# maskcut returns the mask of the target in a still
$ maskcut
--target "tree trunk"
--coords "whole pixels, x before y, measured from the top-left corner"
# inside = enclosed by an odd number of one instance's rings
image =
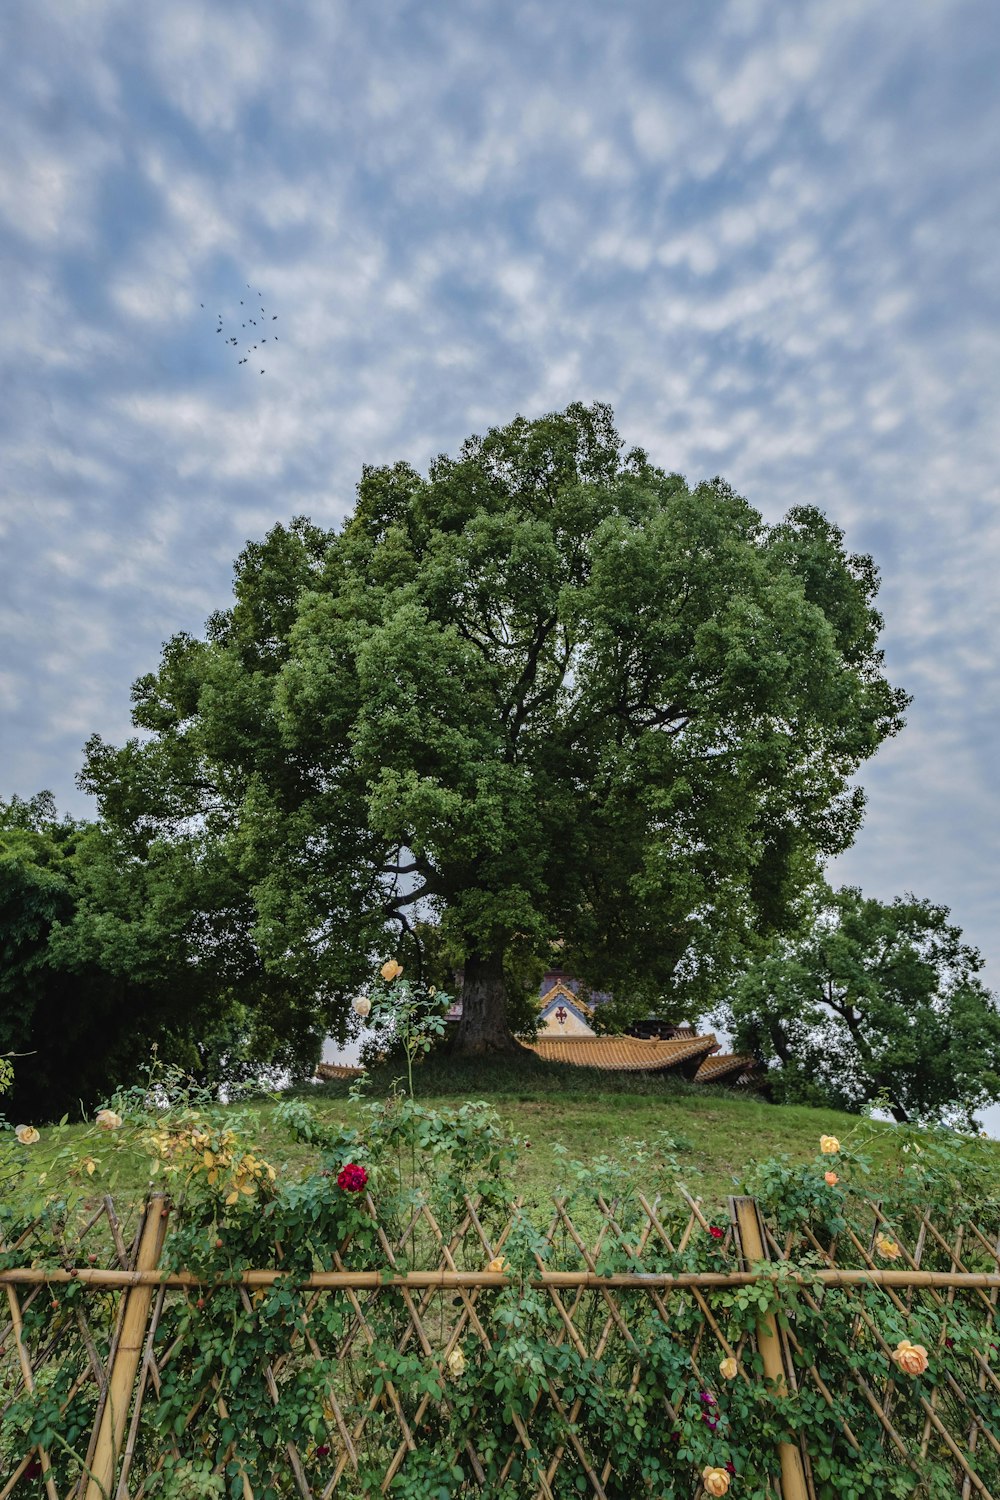
[[[832,1008],[841,1015],[873,1082],[885,1097],[890,1113],[897,1124],[909,1123],[909,1115],[897,1096],[889,1078],[878,1070],[872,1050],[866,1042],[861,1029],[861,1016],[848,1004],[838,1006],[834,1004]]]
[[[463,1010],[452,1047],[453,1054],[464,1056],[480,1056],[496,1053],[513,1053],[521,1050],[507,1024],[502,952],[488,955],[469,954],[466,959],[461,997]]]

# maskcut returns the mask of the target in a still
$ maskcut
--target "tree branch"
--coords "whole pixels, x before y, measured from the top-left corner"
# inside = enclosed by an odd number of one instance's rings
[[[382,902],[382,909],[386,914],[397,913],[403,908],[415,904],[428,895],[435,895],[440,894],[439,889],[428,880],[419,890],[401,893]]]
[[[514,691],[513,715],[509,728],[509,739],[512,746],[516,741],[520,729],[530,711],[527,699],[530,690],[536,678],[539,658],[546,641],[557,622],[557,616],[553,614],[540,621],[528,649],[528,655],[520,677]]]

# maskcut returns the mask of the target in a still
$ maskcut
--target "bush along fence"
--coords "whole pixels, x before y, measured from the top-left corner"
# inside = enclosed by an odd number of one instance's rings
[[[285,1106],[286,1125],[316,1149],[316,1171],[284,1184],[223,1116],[185,1104],[165,1110],[153,1124],[112,1110],[106,1154],[145,1141],[166,1181],[133,1218],[91,1189],[105,1162],[85,1154],[55,1194],[26,1167],[4,1201],[0,1285],[0,1499],[109,1500],[366,1496],[608,1497],[799,1497],[1000,1496],[1000,1214],[961,1141],[915,1131],[906,1165],[873,1191],[863,1160],[827,1137],[811,1166],[771,1160],[749,1174],[750,1192],[712,1214],[679,1185],[668,1144],[626,1143],[621,1159],[567,1167],[567,1188],[545,1204],[516,1201],[516,1154],[484,1105],[437,1113],[401,1097],[370,1107],[362,1131],[323,1126],[307,1105]]]

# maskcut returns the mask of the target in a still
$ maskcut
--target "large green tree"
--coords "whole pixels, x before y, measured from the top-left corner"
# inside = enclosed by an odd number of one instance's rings
[[[898,1121],[939,1119],[972,1123],[975,1110],[1000,1098],[1000,1017],[995,998],[979,979],[983,959],[949,919],[949,909],[909,894],[885,904],[849,886],[834,892],[825,888],[803,935],[774,941],[742,977],[725,1020],[735,1028],[737,1047],[755,1050],[773,1069],[772,1081],[781,1099],[828,1103],[851,1111],[881,1101]]]
[[[808,505],[771,527],[720,479],[691,489],[636,450],[625,454],[608,407],[575,405],[534,422],[519,417],[432,464],[426,478],[405,464],[364,470],[354,511],[336,534],[299,520],[246,547],[237,564],[233,607],[212,617],[203,641],[179,635],[166,645],[159,670],[134,686],[134,721],[147,737],[116,749],[92,740],[83,779],[138,859],[183,844],[213,851],[255,907],[254,940],[269,971],[326,998],[332,1016],[394,933],[405,961],[415,963],[415,924],[436,921],[440,945],[463,970],[463,1014],[454,1045],[468,1053],[511,1047],[503,976],[558,940],[562,962],[592,984],[613,989],[641,974],[652,993],[677,992],[684,1008],[711,990],[750,931],[781,929],[794,893],[822,859],[852,842],[864,803],[849,777],[901,723],[906,698],[883,677],[875,564],[845,551],[841,531]]]

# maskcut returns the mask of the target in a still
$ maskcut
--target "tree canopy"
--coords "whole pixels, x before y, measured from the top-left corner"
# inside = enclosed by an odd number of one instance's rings
[[[304,1022],[278,976],[269,976],[262,990],[263,969],[249,939],[242,948],[233,913],[239,902],[208,860],[193,869],[186,848],[166,848],[141,861],[128,856],[109,828],[58,817],[50,792],[30,798],[0,802],[0,1052],[17,1056],[10,1106],[28,1119],[43,1120],[93,1109],[120,1083],[133,1080],[155,1044],[162,1060],[178,1064],[206,1084],[233,1080],[272,1065],[289,1067],[318,1040],[311,1031],[304,1047],[299,1033],[315,1019],[310,1004]],[[208,937],[228,924],[228,943]]]
[[[881,1102],[897,1120],[944,1120],[972,1124],[974,1111],[1000,1096],[1000,1018],[995,999],[978,978],[983,959],[949,920],[949,909],[909,894],[886,904],[849,887],[826,893],[804,935],[778,941],[752,965],[737,988],[728,1020],[735,1025],[737,1047],[752,1049],[773,1067],[776,1090],[781,1099],[825,1103],[850,1110]]]
[[[195,872],[208,862],[228,887],[264,969],[334,1024],[374,956],[389,947],[417,965],[420,922],[436,922],[439,950],[464,972],[459,1050],[510,1047],[505,979],[558,942],[562,964],[600,988],[644,983],[687,1008],[715,990],[747,933],[782,931],[799,889],[824,859],[851,844],[864,804],[850,776],[901,725],[906,696],[886,681],[879,648],[878,573],[870,557],[848,554],[841,531],[809,504],[771,526],[720,478],[693,488],[622,445],[608,407],[577,405],[534,421],[520,417],[435,460],[425,478],[405,463],[363,470],[354,511],[337,532],[298,519],[246,547],[236,565],[234,604],[209,620],[204,640],[179,634],[166,644],[159,669],[134,685],[134,722],[143,735],[118,749],[92,739],[83,778],[132,860],[149,867],[178,860]]]

